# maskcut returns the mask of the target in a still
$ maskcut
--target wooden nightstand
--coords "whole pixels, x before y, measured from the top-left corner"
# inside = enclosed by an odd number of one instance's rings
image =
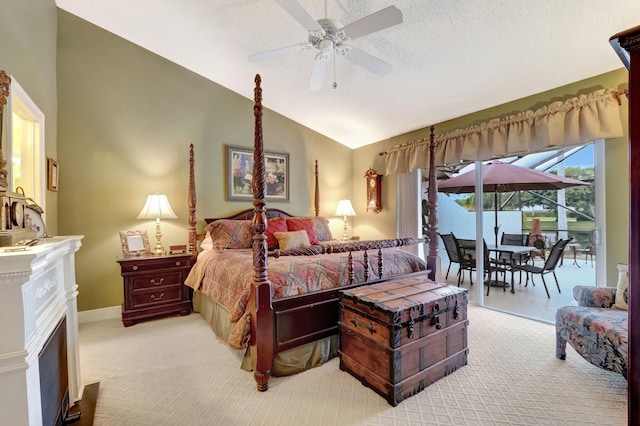
[[[122,309],[122,321],[124,326],[130,326],[139,321],[178,312],[182,315],[187,315],[192,312],[191,294],[190,289],[183,284],[192,266],[191,254],[178,254],[180,255],[129,257],[119,259],[124,285],[124,301]]]

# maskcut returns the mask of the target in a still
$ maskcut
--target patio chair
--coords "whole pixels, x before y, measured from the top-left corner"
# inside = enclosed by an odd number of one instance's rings
[[[486,241],[483,240],[484,250],[484,260],[483,264],[484,268],[483,276],[483,280],[488,287],[487,290],[487,295],[489,295],[491,284],[491,277],[494,276],[494,283],[498,282],[499,274],[502,273],[502,285],[504,292],[509,285],[509,284],[506,280],[506,273],[510,271],[510,263],[506,260],[491,258]],[[469,270],[473,271],[477,270],[477,259],[475,245],[475,240],[467,239],[458,239],[458,242],[465,257],[469,259]]]
[[[458,288],[463,280],[464,282],[463,270],[467,269],[471,272],[472,268],[470,256],[464,254],[461,249],[458,240],[453,233],[447,234],[439,234],[444,244],[444,246],[450,261],[445,278],[447,280],[450,269],[452,263],[459,263],[458,276]],[[470,272],[471,286],[473,283]]]
[[[521,270],[527,272],[525,287],[528,285],[529,278],[529,274],[532,274],[531,281],[535,287],[535,283],[533,279],[533,275],[538,274],[541,276],[548,298],[550,299],[550,295],[544,278],[544,275],[548,273],[552,273],[556,282],[559,293],[561,293],[555,270],[564,253],[565,248],[572,239],[571,237],[567,240],[560,239],[552,248],[549,255],[546,259],[544,265],[541,267],[529,264],[521,265],[516,265],[512,268],[515,270]]]
[[[492,284],[491,277],[495,276],[494,283],[499,283],[499,274],[502,273],[502,281],[500,286],[502,286],[504,292],[509,285],[507,281],[507,272],[513,272],[511,261],[509,257],[505,259],[500,257],[496,259],[490,257],[490,254],[486,243],[483,239],[484,249],[484,271],[487,277],[487,296],[489,295]]]
[[[501,241],[501,245],[528,246],[530,238],[530,234],[511,234],[502,232]],[[498,259],[502,260],[519,265],[527,264],[531,261],[531,257],[530,253],[516,255],[514,256],[508,253],[500,253]],[[519,280],[521,283],[522,274],[521,270],[519,276]]]
[[[585,257],[585,266],[590,258],[591,263],[591,267],[593,267],[594,263],[595,248],[592,246],[587,246],[585,250],[584,249]]]

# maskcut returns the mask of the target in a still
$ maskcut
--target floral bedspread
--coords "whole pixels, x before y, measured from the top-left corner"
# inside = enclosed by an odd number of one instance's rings
[[[250,248],[217,252],[212,250],[199,257],[198,261],[187,279],[186,284],[210,297],[225,307],[230,313],[229,321],[236,322],[241,318],[247,307],[254,274],[252,252]],[[268,259],[268,276],[271,283],[274,299],[343,286],[348,284],[347,267],[347,253],[334,253],[311,256],[286,256]],[[391,276],[426,270],[426,263],[411,253],[395,248],[383,249],[383,276]],[[364,282],[364,271],[363,252],[354,252],[354,282]],[[377,250],[369,252],[369,280],[377,278]]]

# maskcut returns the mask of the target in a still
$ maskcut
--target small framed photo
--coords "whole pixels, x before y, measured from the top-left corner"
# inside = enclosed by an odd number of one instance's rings
[[[227,154],[227,197],[229,201],[249,201],[253,200],[252,186],[253,164],[253,149],[233,146],[226,146]],[[266,192],[266,199],[269,201],[289,201],[289,154],[285,153],[265,152]]]
[[[148,254],[150,253],[150,246],[147,231],[129,230],[125,231],[120,231],[120,238],[124,257],[131,256],[138,256]]]
[[[53,158],[48,158],[47,166],[48,170],[48,190],[53,191],[58,191],[59,174],[57,162]]]

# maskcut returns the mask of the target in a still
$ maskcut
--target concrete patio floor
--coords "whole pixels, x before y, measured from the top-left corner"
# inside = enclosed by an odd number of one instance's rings
[[[556,267],[556,274],[561,292],[559,294],[552,273],[545,274],[545,279],[549,290],[550,298],[547,297],[540,275],[533,276],[535,287],[531,283],[531,278],[526,288],[524,274],[520,283],[516,272],[514,289],[515,293],[511,293],[509,289],[505,291],[499,287],[492,287],[489,296],[486,296],[486,285],[484,289],[484,302],[485,306],[544,322],[554,324],[556,310],[560,307],[570,305],[577,305],[572,293],[573,287],[577,285],[595,285],[595,261],[593,268],[590,261],[585,264],[584,256],[577,258],[577,265],[573,263],[573,254],[566,253],[562,267]],[[470,287],[469,272],[464,270],[464,281],[460,286],[469,289],[469,299],[471,303],[476,303],[477,281],[475,273],[473,279],[474,285]],[[447,282],[452,285],[457,286],[457,280],[458,264],[452,264]],[[449,265],[447,257],[442,260],[443,278],[446,273],[446,269]],[[543,266],[542,259],[535,259],[536,266]]]

